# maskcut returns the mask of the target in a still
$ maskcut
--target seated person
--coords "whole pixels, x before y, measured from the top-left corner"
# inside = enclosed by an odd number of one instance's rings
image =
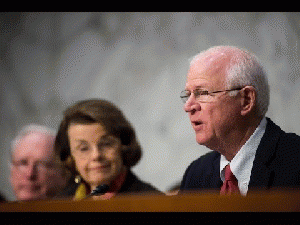
[[[139,179],[130,169],[139,162],[142,153],[141,148],[136,138],[134,129],[126,119],[121,111],[114,105],[107,101],[99,99],[78,101],[76,104],[66,109],[64,116],[59,128],[55,143],[55,150],[68,170],[76,177],[76,182],[61,193],[58,197],[71,197],[76,200],[84,198],[90,194],[97,186],[105,184],[109,186],[108,192],[100,196],[93,196],[94,199],[109,199],[120,193],[139,193],[144,192],[160,194],[161,192],[153,186]]]
[[[31,124],[21,129],[17,136],[12,142],[11,161],[10,181],[17,201],[22,200],[36,200],[50,198],[54,196],[64,188],[67,182],[67,176],[64,172],[64,170],[60,164],[58,158],[55,158],[54,145],[55,137],[56,135],[54,131],[49,128],[39,125]]]
[[[267,75],[262,65],[254,54],[246,50],[232,46],[215,46],[196,55],[191,62],[186,81],[185,89],[181,94],[184,103],[184,109],[188,115],[192,126],[195,132],[195,138],[198,144],[205,146],[213,151],[198,158],[189,165],[184,174],[179,193],[195,191],[199,192],[207,189],[219,191],[221,195],[228,195],[235,194],[247,196],[248,192],[259,190],[290,189],[300,188],[300,136],[293,133],[286,133],[268,117],[266,117],[270,99],[270,94]]]
[[[6,202],[6,201],[5,197],[1,194],[0,195],[0,204],[2,202]]]

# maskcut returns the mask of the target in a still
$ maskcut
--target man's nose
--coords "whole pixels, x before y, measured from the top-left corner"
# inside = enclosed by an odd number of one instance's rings
[[[29,164],[26,168],[24,172],[27,178],[31,180],[37,179],[36,178],[38,173],[37,168],[38,167],[34,164]]]
[[[201,108],[200,104],[196,99],[194,94],[192,93],[184,105],[184,110],[187,112],[192,112],[201,110]]]

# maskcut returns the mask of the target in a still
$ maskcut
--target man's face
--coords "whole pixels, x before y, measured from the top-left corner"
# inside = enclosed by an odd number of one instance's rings
[[[200,144],[205,146],[211,149],[216,150],[224,147],[230,138],[231,138],[232,132],[237,125],[236,118],[238,118],[240,111],[240,105],[237,97],[230,97],[227,92],[219,92],[221,93],[212,94],[212,100],[208,102],[201,102],[195,99],[194,93],[192,94],[184,105],[184,109],[188,114],[193,128],[196,134],[196,141]],[[227,61],[227,59],[222,56],[214,57],[216,56],[210,56],[206,58],[199,60],[191,66],[187,76],[186,90],[192,93],[195,89],[199,89],[209,91],[208,92],[225,90],[225,73],[224,69]]]
[[[67,182],[55,163],[53,147],[54,138],[50,138],[42,134],[33,133],[24,137],[17,145],[12,156],[12,162],[10,180],[17,200],[30,200],[45,199],[57,189],[61,187]]]

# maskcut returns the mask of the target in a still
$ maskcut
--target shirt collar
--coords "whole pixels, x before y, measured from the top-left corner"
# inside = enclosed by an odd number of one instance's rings
[[[241,148],[235,156],[230,162],[222,155],[221,154],[220,163],[220,176],[222,181],[226,180],[225,179],[224,169],[226,165],[230,164],[231,169],[233,174],[234,174],[238,181],[239,185],[243,183],[249,183],[250,179],[251,172],[256,152],[256,151],[265,131],[267,122],[266,118],[264,117],[254,132],[247,141]]]

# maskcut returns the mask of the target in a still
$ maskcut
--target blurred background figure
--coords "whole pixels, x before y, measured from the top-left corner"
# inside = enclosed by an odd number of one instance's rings
[[[55,151],[67,168],[74,175],[76,183],[68,187],[59,197],[71,197],[75,199],[81,199],[87,196],[100,185],[109,185],[108,192],[101,196],[95,198],[108,199],[120,193],[138,193],[145,192],[157,194],[161,192],[152,185],[141,180],[131,171],[131,168],[139,162],[142,154],[141,148],[136,137],[134,129],[126,119],[121,111],[114,105],[111,102],[99,99],[81,100],[64,111],[64,117],[60,125],[55,142]]]
[[[0,203],[3,202],[7,201],[6,200],[5,197],[1,194],[0,195]]]
[[[50,198],[57,194],[57,192],[64,188],[67,182],[67,174],[65,174],[59,164],[59,160],[55,159],[54,148],[55,132],[48,128],[40,125],[32,124],[22,128],[12,143],[12,147],[10,167],[11,167],[10,180],[16,199],[17,200],[36,200]]]

